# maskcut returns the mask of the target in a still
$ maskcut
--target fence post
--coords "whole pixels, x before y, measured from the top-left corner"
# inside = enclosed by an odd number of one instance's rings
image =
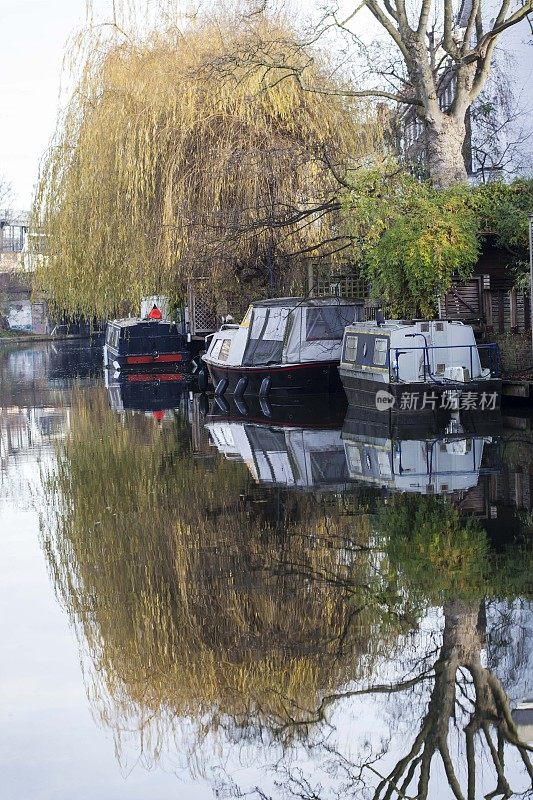
[[[511,333],[517,333],[518,326],[517,323],[517,292],[516,287],[513,286],[510,290],[510,327]]]

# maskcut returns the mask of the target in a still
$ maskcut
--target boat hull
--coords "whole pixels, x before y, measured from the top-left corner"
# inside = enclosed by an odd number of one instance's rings
[[[258,367],[231,367],[218,365],[205,361],[215,389],[223,379],[227,380],[227,386],[224,393],[234,394],[237,386],[243,377],[247,380],[243,395],[259,396],[265,378],[270,378],[269,397],[289,397],[296,394],[307,395],[314,395],[336,393],[342,393],[343,389],[338,370],[339,361],[299,363],[301,364]]]
[[[350,406],[376,411],[380,413],[386,412],[408,416],[419,417],[424,414],[429,417],[441,414],[445,416],[455,409],[464,412],[487,412],[499,410],[501,399],[501,379],[495,378],[459,383],[438,384],[434,383],[393,383],[376,381],[355,376],[342,369],[340,376]],[[457,406],[454,407],[451,393],[455,393]],[[387,403],[385,392],[391,397]]]
[[[159,353],[140,353],[131,352],[124,354],[117,350],[106,345],[104,363],[106,367],[112,367],[121,371],[151,371],[159,369],[167,371],[171,369],[181,372],[190,373],[194,367],[192,355],[188,350],[181,350],[173,352]]]

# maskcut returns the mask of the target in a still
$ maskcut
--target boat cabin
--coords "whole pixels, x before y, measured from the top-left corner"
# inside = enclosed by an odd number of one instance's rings
[[[341,379],[351,404],[376,406],[376,392],[384,390],[390,393],[397,411],[404,395],[412,395],[417,398],[416,408],[420,410],[424,394],[431,390],[438,396],[453,390],[476,392],[480,394],[500,391],[501,387],[498,349],[496,345],[477,345],[472,327],[457,321],[429,320],[403,321],[393,320],[380,323],[355,323],[347,327],[344,336],[340,367]]]
[[[156,319],[122,319],[110,321],[107,325],[105,343],[105,362],[117,369],[133,369],[141,367],[172,364],[184,369],[191,367],[192,355],[188,346],[187,338],[177,323]]]

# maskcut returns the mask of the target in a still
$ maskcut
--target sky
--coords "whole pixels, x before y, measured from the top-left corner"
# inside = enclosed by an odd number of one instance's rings
[[[86,0],[0,0],[0,177],[11,183],[14,195],[12,206],[16,211],[29,209],[40,161],[48,145],[56,124],[61,76],[66,82],[66,75],[62,68],[66,48],[69,38],[85,24]],[[533,74],[533,47],[524,48],[524,38],[529,32],[525,22],[519,31],[509,31],[506,44],[510,50],[521,53],[514,66],[518,79],[518,93],[531,121]],[[97,16],[109,19],[113,0],[92,0]],[[295,0],[302,9],[310,0]]]
[[[13,208],[22,210],[29,208],[40,161],[54,130],[57,114],[60,83],[65,46],[70,36],[84,24],[86,0],[0,0],[0,157],[0,175],[11,183],[14,193]],[[105,0],[100,0],[100,6],[111,5]]]

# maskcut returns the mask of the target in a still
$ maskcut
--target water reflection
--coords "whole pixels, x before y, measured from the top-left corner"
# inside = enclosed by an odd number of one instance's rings
[[[195,776],[199,796],[314,799],[505,797],[531,794],[531,721],[533,629],[532,488],[533,437],[524,417],[513,417],[512,427],[424,433],[372,428],[345,416],[345,407],[273,406],[217,407],[159,380],[104,389],[99,352],[78,347],[64,351],[47,346],[0,351],[2,475],[44,474],[41,539],[56,591],[77,632],[89,700],[99,726],[113,734],[119,761],[126,771],[133,762]],[[347,445],[359,447],[361,464],[388,465],[390,475],[354,475]],[[20,502],[19,486],[8,480],[8,495]],[[412,492],[413,469],[420,486]],[[155,768],[147,780],[158,781]]]
[[[456,494],[463,493],[478,485],[480,476],[498,472],[500,468],[498,442],[502,424],[498,419],[483,436],[473,423],[464,424],[459,420],[454,420],[445,429],[438,431],[426,431],[422,430],[397,432],[390,428],[385,428],[376,435],[370,435],[366,423],[348,414],[345,420],[342,434],[350,479],[392,491],[432,494]]]
[[[532,771],[526,725],[518,713],[527,699],[531,638],[523,636],[521,647],[505,633],[511,628],[531,631],[532,559],[530,522],[522,517],[512,539],[494,540],[489,524],[470,515],[446,493],[445,478],[462,500],[490,462],[488,436],[454,437],[428,445],[426,440],[402,441],[401,463],[424,474],[421,491],[384,495],[360,479],[350,485],[345,445],[360,443],[332,419],[317,429],[292,417],[283,425],[281,409],[243,420],[226,407],[210,413],[205,428],[223,457],[203,458],[214,449],[200,440],[197,405],[155,421],[152,415],[116,415],[110,407],[104,390],[74,393],[70,430],[47,482],[49,513],[44,525],[43,542],[58,594],[75,624],[92,666],[86,677],[91,701],[101,724],[112,729],[120,758],[126,740],[136,740],[140,759],[149,767],[162,761],[207,777],[219,796],[326,798],[355,797],[506,797],[531,790]],[[384,444],[365,440],[364,447],[381,447],[390,468],[398,447],[388,438]],[[430,482],[446,496],[427,496]],[[427,456],[436,447],[437,463]]]
[[[3,344],[0,350],[0,483],[3,497],[9,492],[12,496],[27,494],[27,481],[36,459],[51,453],[54,442],[63,439],[70,427],[70,392],[74,383],[81,388],[101,373],[100,352],[99,348],[87,348],[86,344],[75,341],[35,344],[31,346]]]
[[[205,425],[214,445],[225,458],[244,462],[256,482],[270,487],[290,487],[295,490],[315,490],[344,491],[349,478],[341,432],[346,407],[343,402],[335,402],[327,398],[315,408],[302,398],[290,405],[275,406],[257,401],[253,407],[248,400],[245,418],[234,401],[224,400],[224,406],[219,405],[216,398],[212,403]]]
[[[189,392],[191,387],[190,376],[177,372],[164,373],[160,372],[152,372],[122,373],[106,368],[104,372],[105,383],[108,393],[110,406],[113,411],[121,413],[127,410],[145,412],[151,412],[157,415],[165,411],[178,410],[182,411],[187,402]]]

